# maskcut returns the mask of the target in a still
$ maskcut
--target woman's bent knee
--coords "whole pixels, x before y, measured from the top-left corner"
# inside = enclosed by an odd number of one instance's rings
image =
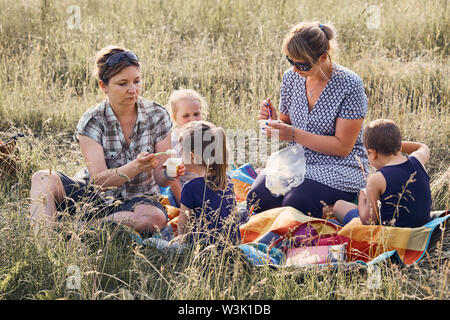
[[[36,191],[42,193],[50,193],[56,199],[62,199],[64,196],[64,187],[59,176],[55,173],[51,172],[48,170],[39,170],[32,175],[31,184],[31,192]]]
[[[32,177],[32,184],[37,185],[56,187],[62,187],[62,184],[60,179],[58,175],[49,171],[50,170],[40,170],[36,172],[35,172]]]
[[[136,231],[141,232],[152,232],[163,229],[167,223],[167,218],[163,211],[158,208],[154,206],[148,205],[140,205],[135,208],[134,212],[138,214],[139,217],[136,226]]]

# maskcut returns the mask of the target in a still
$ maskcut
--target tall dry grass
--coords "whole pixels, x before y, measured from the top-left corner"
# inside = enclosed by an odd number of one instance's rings
[[[17,159],[19,174],[14,178],[2,178],[0,190],[0,297],[4,299],[51,299],[64,297],[88,299],[121,299],[129,297],[149,299],[440,299],[448,297],[448,240],[443,234],[436,237],[437,244],[417,266],[410,268],[389,265],[382,268],[382,287],[374,291],[367,287],[367,274],[361,271],[311,270],[278,270],[250,267],[239,252],[230,247],[223,251],[198,246],[182,255],[164,254],[153,248],[136,247],[112,231],[83,229],[79,231],[74,223],[65,222],[49,243],[44,244],[32,235],[27,218],[28,194],[32,173],[39,169],[51,168],[71,175],[84,165],[78,147],[71,138],[75,126],[82,113],[103,98],[91,74],[95,52],[108,44],[123,45],[137,53],[142,60],[145,83],[143,96],[165,105],[172,90],[182,87],[194,88],[204,96],[210,105],[209,120],[225,128],[257,129],[255,118],[260,100],[269,96],[277,104],[282,74],[289,67],[281,53],[281,41],[289,27],[302,20],[331,21],[337,29],[339,48],[334,60],[362,75],[369,101],[369,109],[366,121],[383,117],[393,119],[400,125],[405,139],[425,142],[433,152],[428,166],[433,194],[433,210],[450,209],[449,143],[450,131],[448,41],[448,1],[374,1],[380,10],[380,26],[371,30],[366,25],[371,13],[365,1],[224,0],[98,1],[0,0],[0,132],[24,132],[26,137],[19,141]],[[82,275],[80,290],[67,290],[68,269],[71,265],[79,267]],[[80,29],[68,29],[67,22],[72,16],[66,10],[71,4],[81,8]]]

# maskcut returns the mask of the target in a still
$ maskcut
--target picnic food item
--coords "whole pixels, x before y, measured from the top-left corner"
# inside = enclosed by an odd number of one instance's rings
[[[265,119],[261,119],[263,120],[258,120],[259,126],[262,131],[263,134],[265,134],[267,128],[270,128],[266,123],[281,123],[281,121],[279,120],[274,120],[268,119],[270,120]],[[277,131],[277,129],[272,128],[270,129],[274,131]]]
[[[164,164],[164,166],[166,166],[167,175],[172,178],[174,178],[177,176],[177,172],[178,168],[181,164],[182,163],[182,159],[180,158],[168,158]]]
[[[297,248],[289,248],[286,254],[286,266],[305,266],[313,264],[342,263],[346,262],[346,249],[347,243],[336,245],[330,245],[308,246]]]
[[[176,151],[172,149],[168,149],[167,151],[163,152],[159,152],[154,154],[154,156],[169,155],[170,158],[175,158],[176,156]]]

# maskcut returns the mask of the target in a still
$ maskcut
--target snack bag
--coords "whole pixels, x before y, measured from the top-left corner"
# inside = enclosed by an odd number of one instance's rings
[[[265,185],[273,195],[278,196],[284,195],[292,188],[301,184],[304,180],[306,169],[306,160],[303,147],[301,145],[295,144],[296,145],[289,146],[270,155],[265,168],[263,172],[266,176],[266,180]]]

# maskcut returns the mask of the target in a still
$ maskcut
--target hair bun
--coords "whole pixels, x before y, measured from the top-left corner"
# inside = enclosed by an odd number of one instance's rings
[[[329,26],[323,24],[319,24],[320,31],[321,30],[322,30],[329,41],[333,39],[335,34],[334,29]]]
[[[330,54],[334,53],[337,44],[335,39],[336,35],[333,25],[329,22],[323,24],[317,21],[304,21],[292,27],[283,40],[282,50],[285,55],[290,57],[304,60],[313,63],[322,55],[327,52],[330,57]]]

